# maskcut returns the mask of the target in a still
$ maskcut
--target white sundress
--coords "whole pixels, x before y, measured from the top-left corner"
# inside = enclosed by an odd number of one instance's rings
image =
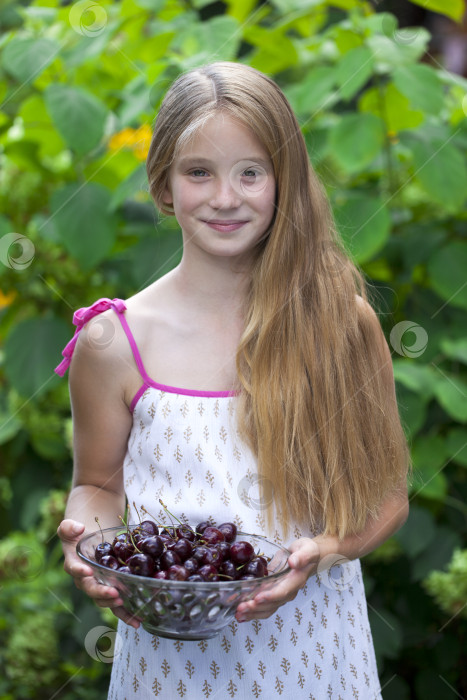
[[[108,700],[175,700],[183,697],[188,700],[267,699],[275,698],[301,700],[377,700],[382,699],[359,560],[342,565],[340,580],[326,571],[309,578],[294,600],[282,606],[268,619],[239,623],[234,619],[217,637],[198,641],[179,641],[151,635],[141,627],[137,630],[120,621],[118,625],[118,655],[114,657]],[[211,517],[218,524],[231,520],[242,530],[263,535],[284,546],[296,538],[313,535],[294,525],[291,529],[292,535],[286,541],[278,524],[274,532],[267,532],[265,515],[260,506],[256,462],[251,450],[239,439],[235,424],[236,397],[228,392],[207,392],[191,391],[158,384],[148,377],[124,314],[125,303],[118,299],[105,299],[75,313],[76,334],[89,319],[107,308],[114,308],[129,339],[143,382],[132,403],[133,423],[124,464],[125,491],[129,503],[144,507],[158,519],[166,521],[159,497],[180,519],[194,525]],[[70,342],[64,352],[60,374],[70,362],[75,343]]]

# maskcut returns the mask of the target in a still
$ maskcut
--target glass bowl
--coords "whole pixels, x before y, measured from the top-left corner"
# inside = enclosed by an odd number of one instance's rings
[[[171,581],[135,575],[110,569],[96,562],[94,553],[96,547],[102,540],[102,531],[97,531],[83,537],[76,546],[77,554],[93,570],[96,580],[102,584],[114,587],[119,591],[126,610],[141,619],[142,626],[149,633],[167,638],[193,641],[214,637],[233,620],[238,604],[275,585],[290,571],[287,561],[291,553],[285,548],[270,541],[264,537],[239,531],[235,541],[249,541],[257,552],[258,548],[270,560],[268,566],[269,576],[260,578],[245,580],[209,582]],[[117,533],[122,532],[122,526],[102,530],[105,541],[112,541]]]

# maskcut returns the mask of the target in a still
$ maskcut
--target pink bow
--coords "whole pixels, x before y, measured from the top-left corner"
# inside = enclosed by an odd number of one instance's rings
[[[54,370],[58,375],[63,376],[69,367],[77,340],[78,336],[84,325],[97,315],[113,307],[118,313],[122,313],[127,308],[121,299],[116,298],[112,300],[105,298],[101,298],[90,306],[81,308],[76,311],[73,316],[73,324],[77,326],[74,335],[65,347],[62,352],[64,358],[60,364]]]

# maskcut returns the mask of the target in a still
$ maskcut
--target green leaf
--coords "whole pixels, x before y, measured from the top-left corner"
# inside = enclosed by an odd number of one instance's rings
[[[101,185],[90,183],[84,185],[76,183],[66,186],[54,192],[52,197],[51,206],[57,230],[65,246],[70,254],[78,260],[85,270],[89,270],[108,255],[113,245],[116,235],[117,221],[114,215],[109,212],[111,193]]]
[[[272,31],[267,32],[269,35],[267,43],[261,40],[261,46],[251,56],[248,62],[250,66],[262,72],[274,74],[298,64],[298,54],[293,41],[280,30]]]
[[[421,395],[409,390],[403,386],[398,386],[397,390],[398,404],[402,424],[412,437],[417,434],[424,424],[427,410],[426,401],[425,397]]]
[[[40,146],[40,152],[41,156],[54,156],[63,151],[65,147],[65,143],[55,128],[47,111],[42,95],[36,93],[23,102],[17,115],[23,119],[24,133],[25,139],[37,142]]]
[[[22,396],[29,398],[36,397],[52,388],[57,383],[58,377],[53,372],[54,368],[59,362],[61,358],[60,354],[70,337],[70,326],[60,319],[51,317],[45,318],[41,317],[20,321],[8,336],[5,343],[5,361],[4,365],[5,373],[9,381]]]
[[[247,18],[252,14],[256,5],[256,0],[226,0],[226,4],[228,8],[228,15],[234,17],[239,23],[244,23]]]
[[[462,423],[467,423],[467,382],[458,376],[450,374],[444,373],[440,374],[435,387],[435,395],[438,401],[445,411],[453,418]]]
[[[435,70],[428,66],[423,64],[417,64],[399,67],[393,74],[394,83],[400,92],[409,99],[410,104],[415,108],[431,114],[438,115],[443,108],[444,100],[444,96],[441,82]]]
[[[406,522],[399,531],[395,533],[394,537],[400,544],[405,553],[411,558],[415,557],[428,547],[436,532],[436,527],[434,519],[430,512],[424,508],[411,505],[408,518]]]
[[[426,400],[430,399],[433,395],[437,381],[437,378],[432,368],[424,365],[418,364],[408,359],[397,359],[393,360],[394,379],[412,391],[417,393]]]
[[[93,95],[81,88],[75,88],[60,84],[61,85],[50,85],[45,92],[45,98],[47,109],[57,129],[67,143],[77,154],[82,155],[88,152],[98,145],[103,135],[108,112],[107,107]]]
[[[299,11],[311,10],[322,5],[324,0],[273,0],[273,5],[275,6],[284,14],[292,12]]]
[[[450,430],[447,436],[446,443],[447,451],[451,459],[456,463],[460,464],[465,467],[467,467],[467,429],[461,427],[457,427]]]
[[[418,581],[424,578],[433,570],[442,569],[451,560],[454,550],[461,546],[461,540],[456,533],[444,526],[438,526],[435,536],[432,540],[430,546],[423,551],[418,557],[414,559],[412,569],[412,579]]]
[[[415,4],[422,6],[426,10],[436,12],[447,16],[460,23],[465,13],[465,5],[464,0],[410,0]]]
[[[290,86],[284,89],[285,94],[291,103],[292,107],[297,114],[306,116],[314,113],[325,106],[330,106],[337,98],[337,92],[335,96],[332,91],[336,81],[336,73],[334,69],[326,66],[319,66],[309,71],[305,79],[299,83]]]
[[[449,357],[453,359],[459,360],[467,365],[467,338],[460,338],[455,340],[448,338],[444,338],[441,342],[440,346],[443,353]]]
[[[412,456],[414,472],[414,481],[411,488],[411,492],[420,494],[425,498],[429,498],[442,501],[446,495],[447,491],[447,481],[445,476],[442,471],[445,465],[447,452],[445,442],[442,437],[435,435],[424,436],[415,440],[412,449]]]
[[[414,157],[415,177],[434,201],[442,205],[449,211],[455,212],[462,207],[467,196],[467,168],[463,154],[451,143],[447,140],[440,141],[436,140],[429,142],[425,140],[412,139],[412,149]]]
[[[382,662],[382,658],[396,658],[401,647],[403,638],[401,622],[394,614],[383,608],[375,609],[373,608],[369,610],[368,615],[374,643],[376,656],[379,661],[378,665]]]
[[[430,33],[422,27],[417,27],[415,31],[411,28],[392,31],[392,22],[387,28],[383,26],[383,32],[390,35],[388,36],[380,35],[376,34],[367,38],[366,43],[373,53],[377,70],[382,73],[390,73],[392,69],[402,65],[410,65],[423,56],[427,49],[430,38]]]
[[[361,170],[372,162],[382,149],[385,137],[384,122],[378,117],[373,114],[349,114],[342,117],[335,127],[330,130],[329,143],[334,157],[338,163],[346,172],[351,173]]]
[[[449,304],[460,308],[467,309],[467,282],[466,278],[467,262],[467,241],[451,241],[432,255],[428,263],[428,271],[432,288],[439,294],[441,298],[449,302]]]
[[[359,194],[349,198],[342,204],[338,203],[334,209],[336,222],[347,249],[355,260],[359,264],[372,258],[385,244],[389,236],[391,221],[389,213],[383,201],[377,196],[371,197]]]
[[[7,44],[3,52],[2,63],[3,68],[20,82],[32,82],[50,65],[57,55],[60,49],[60,45],[54,40],[46,37],[37,39],[33,38],[15,38]]]
[[[206,63],[214,56],[219,60],[233,60],[236,55],[241,39],[240,25],[233,17],[225,15],[216,17],[201,23],[190,23],[179,30],[171,44],[170,49],[182,55],[182,64],[184,68],[189,68]]]
[[[112,212],[119,207],[125,200],[133,198],[139,194],[146,193],[148,192],[148,187],[146,167],[141,165],[132,172],[117,188],[114,192],[109,207]]]
[[[394,84],[390,83],[383,88],[372,87],[364,93],[359,102],[359,110],[362,112],[370,112],[384,119],[388,131],[397,133],[402,130],[415,128],[424,121],[424,115],[422,111],[412,109],[408,99],[398,90]]]
[[[364,84],[368,81],[372,74],[374,65],[373,54],[368,47],[360,46],[350,50],[342,56],[336,68],[336,77],[339,88],[339,95],[342,100],[347,100],[353,97]]]
[[[8,405],[5,394],[1,393],[0,396],[0,446],[13,438],[18,433],[22,426],[21,422],[15,414],[8,410]]]
[[[139,287],[148,285],[175,267],[180,262],[183,246],[181,234],[177,222],[173,219],[169,219],[159,225],[156,233],[145,237],[130,250],[130,262],[132,275],[135,284]]]

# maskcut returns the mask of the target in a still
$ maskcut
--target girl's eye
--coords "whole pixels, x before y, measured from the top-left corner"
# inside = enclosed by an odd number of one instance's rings
[[[252,169],[248,169],[243,172],[243,174],[244,176],[249,178],[256,177],[258,173],[257,172],[256,170]]]
[[[189,174],[195,177],[201,176],[207,174],[207,173],[205,170],[201,169],[194,169],[196,170],[192,170]]]

